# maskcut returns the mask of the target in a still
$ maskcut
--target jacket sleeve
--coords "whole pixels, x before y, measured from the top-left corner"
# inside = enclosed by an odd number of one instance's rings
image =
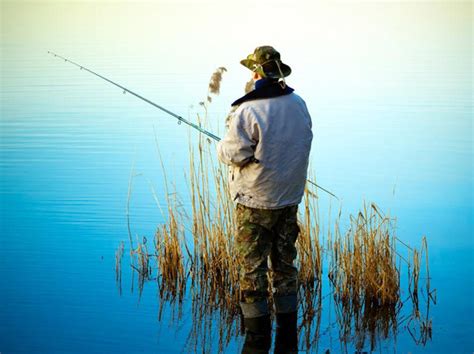
[[[222,162],[227,165],[242,166],[249,162],[249,161],[254,155],[255,148],[258,142],[258,128],[256,124],[249,124],[252,119],[248,112],[245,110],[237,110],[232,116],[229,122],[229,128],[225,136],[217,145],[218,158]]]

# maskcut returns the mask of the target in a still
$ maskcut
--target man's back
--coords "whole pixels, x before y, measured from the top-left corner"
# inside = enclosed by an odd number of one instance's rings
[[[219,148],[219,155],[222,161],[230,163],[230,189],[232,197],[239,203],[253,208],[276,209],[299,203],[303,195],[307,173],[309,154],[312,140],[311,119],[304,102],[295,92],[276,97],[257,99],[243,102],[234,113],[229,124],[229,131]],[[258,163],[247,163],[242,166],[235,166],[236,158],[241,159],[247,154],[252,154]]]

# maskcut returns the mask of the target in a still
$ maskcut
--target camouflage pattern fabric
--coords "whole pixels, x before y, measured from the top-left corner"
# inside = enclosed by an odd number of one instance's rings
[[[260,46],[255,49],[253,53],[249,55],[244,59],[239,62],[252,71],[258,73],[263,77],[274,78],[282,78],[291,75],[291,68],[286,64],[282,63],[280,53],[276,49],[271,46]]]
[[[274,296],[297,295],[297,269],[293,264],[297,254],[295,245],[299,232],[297,221],[297,205],[272,210],[251,208],[237,203],[236,210],[236,221],[237,225],[236,242],[236,247],[240,270],[240,283],[241,301],[245,303],[255,303],[266,299],[268,295],[268,279],[267,272],[269,268],[272,276],[272,289]]]

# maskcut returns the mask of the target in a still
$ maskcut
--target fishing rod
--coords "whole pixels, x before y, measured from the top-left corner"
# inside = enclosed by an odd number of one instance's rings
[[[219,142],[221,138],[210,132],[204,129],[199,125],[192,122],[180,116],[157,104],[129,89],[99,74],[79,64],[49,50],[48,53],[69,63],[96,76],[109,83],[123,90],[123,93],[129,93],[168,114],[172,116],[178,120],[178,124],[184,123],[216,141]],[[307,180],[307,182],[324,191],[339,200],[339,199],[336,195],[312,181]]]

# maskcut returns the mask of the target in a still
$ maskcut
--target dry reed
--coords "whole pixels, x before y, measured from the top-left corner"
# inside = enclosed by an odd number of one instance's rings
[[[208,87],[209,93],[217,95],[219,95],[220,91],[220,87],[223,73],[227,71],[228,70],[224,67],[220,67],[216,69],[216,71],[212,74]]]
[[[384,339],[389,335],[389,329],[396,332],[396,316],[400,301],[400,277],[397,265],[392,219],[382,216],[376,204],[371,204],[369,208],[365,205],[356,217],[350,216],[351,225],[345,235],[341,234],[337,225],[330,247],[331,256],[329,278],[334,288],[334,296],[340,329],[340,338],[344,344],[356,337],[356,348],[361,349],[364,345],[364,341],[367,333],[372,334],[380,331]],[[374,337],[371,337],[371,349],[375,344]]]
[[[124,242],[122,241],[121,240],[120,244],[115,253],[115,262],[116,282],[117,286],[119,290],[119,293],[122,294],[122,260],[124,252]]]

